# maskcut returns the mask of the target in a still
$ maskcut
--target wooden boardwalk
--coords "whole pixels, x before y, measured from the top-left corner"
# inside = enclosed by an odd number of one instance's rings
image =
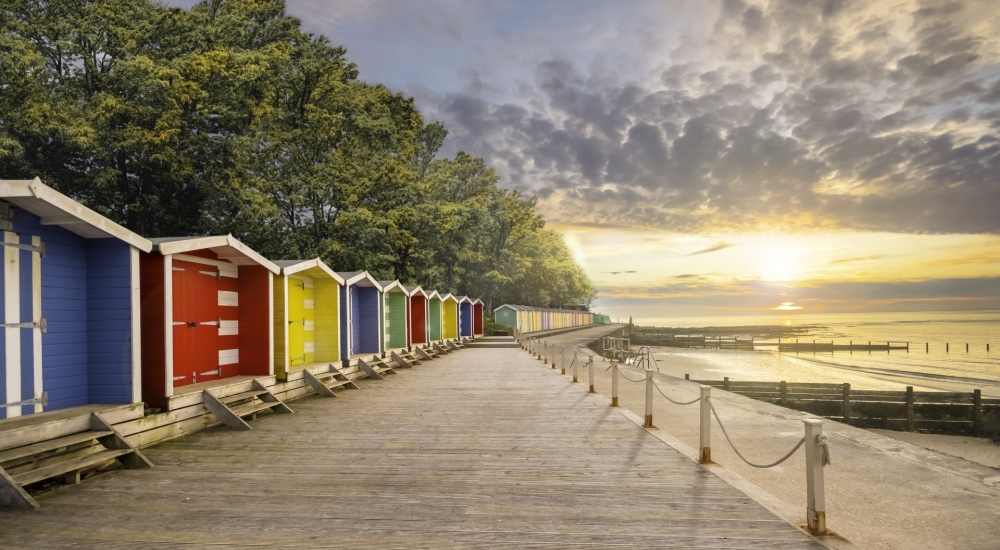
[[[454,353],[379,382],[361,381],[361,391],[344,391],[335,399],[309,397],[291,402],[295,415],[270,415],[253,422],[252,432],[213,428],[146,449],[154,469],[113,471],[39,497],[40,511],[0,510],[0,548],[241,548],[252,547],[383,548],[610,547],[635,548],[822,548],[819,544],[609,408],[603,398],[586,394],[582,384],[573,385],[518,349],[479,348]]]

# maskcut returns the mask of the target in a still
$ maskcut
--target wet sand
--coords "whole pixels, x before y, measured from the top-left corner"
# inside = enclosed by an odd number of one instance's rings
[[[989,467],[1000,469],[1000,444],[996,444],[988,439],[968,436],[932,434],[875,429],[869,429],[871,431],[890,438],[944,454],[960,458]]]

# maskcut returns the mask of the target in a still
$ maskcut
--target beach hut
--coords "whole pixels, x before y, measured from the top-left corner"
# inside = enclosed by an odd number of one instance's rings
[[[0,419],[91,404],[127,404],[141,402],[139,327],[139,254],[151,250],[152,243],[36,180],[0,180],[0,225],[3,229],[3,268],[0,272],[0,282],[4,291],[4,336],[0,339],[4,364],[0,379]]]
[[[458,302],[459,318],[459,336],[465,338],[469,338],[473,337],[473,300],[466,296],[456,296]]]
[[[408,347],[409,334],[407,320],[409,316],[409,295],[405,287],[397,280],[392,281],[380,281],[379,284],[382,290],[383,302],[384,351],[398,351]]]
[[[378,282],[366,271],[359,272],[336,272],[344,282],[341,291],[340,311],[341,359],[345,366],[353,359],[363,356],[381,355],[384,351],[384,339],[382,311],[382,289]]]
[[[408,335],[407,345],[411,346],[431,343],[428,337],[428,294],[419,286],[406,286],[404,288],[408,295]]]
[[[458,299],[450,293],[442,297],[442,335],[444,340],[457,339],[459,334],[459,314]]]
[[[274,279],[273,291],[274,325],[275,342],[274,349],[274,374],[280,380],[287,380],[289,373],[341,361],[340,346],[340,291],[344,283],[343,279],[318,258],[309,260],[285,260],[273,262],[281,268],[281,274]]]
[[[143,400],[154,407],[164,407],[174,394],[185,394],[219,386],[216,382],[239,376],[265,377],[273,374],[274,325],[272,304],[273,280],[280,268],[230,235],[152,239],[153,250],[140,256],[140,289],[142,313],[142,366]]]
[[[473,312],[472,316],[473,320],[473,337],[484,336],[484,305],[480,298],[476,298],[473,302],[473,306],[472,308]]]
[[[427,297],[428,311],[428,342],[443,341],[443,315],[442,298],[438,292],[435,290],[429,292]]]

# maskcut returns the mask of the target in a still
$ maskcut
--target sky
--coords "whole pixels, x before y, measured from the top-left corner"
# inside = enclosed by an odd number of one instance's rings
[[[306,29],[345,47],[363,78],[412,97],[427,120],[442,120],[450,132],[444,154],[462,149],[486,157],[508,187],[538,197],[538,210],[563,237],[598,288],[598,309],[615,317],[657,318],[765,313],[787,303],[781,311],[836,312],[1000,309],[1000,1],[716,0],[288,0],[288,14],[301,18]]]

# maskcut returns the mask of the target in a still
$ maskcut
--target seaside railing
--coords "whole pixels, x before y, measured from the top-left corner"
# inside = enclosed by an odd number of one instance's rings
[[[823,432],[823,421],[819,419],[803,419],[804,435],[792,448],[776,460],[766,463],[756,463],[746,458],[735,445],[712,401],[711,392],[712,386],[705,384],[699,385],[699,397],[689,401],[677,401],[666,395],[653,378],[654,370],[648,361],[642,370],[642,377],[634,379],[621,371],[619,362],[613,359],[607,370],[612,370],[611,407],[619,407],[619,377],[631,383],[645,383],[645,393],[644,428],[654,428],[653,419],[654,390],[670,403],[680,406],[699,404],[699,464],[713,464],[711,456],[711,421],[713,416],[727,442],[737,456],[749,466],[763,469],[775,467],[786,461],[801,448],[805,447],[806,483],[806,518],[809,531],[817,535],[827,535],[824,476],[824,467],[831,464],[828,441]],[[558,356],[562,375],[566,374],[568,368],[572,370],[572,383],[578,382],[581,363],[576,348],[572,350],[572,359],[567,361],[566,347],[556,348],[543,339],[530,337],[517,340],[521,347],[546,364],[551,363],[551,368],[556,369]],[[593,355],[587,354],[589,393],[596,393]]]
[[[630,334],[633,344],[667,347],[744,350],[768,349],[786,353],[829,353],[846,351],[851,354],[858,352],[920,352],[919,342],[883,340],[823,340],[805,337],[809,331],[809,327],[755,326],[733,327],[708,327],[692,328],[633,325]],[[925,341],[922,352],[926,354],[943,352],[947,354],[958,353],[991,353],[990,342],[933,342]],[[739,333],[733,334],[737,328]]]
[[[723,380],[691,380],[696,383],[715,387],[751,398],[810,413],[864,428],[878,428],[911,431],[919,430],[946,433],[984,433],[996,431],[998,427],[994,425],[1000,422],[1000,398],[983,398],[980,388],[969,392],[915,391],[911,385],[904,391],[868,390],[852,389],[851,384],[778,382],[732,381],[726,376]]]

